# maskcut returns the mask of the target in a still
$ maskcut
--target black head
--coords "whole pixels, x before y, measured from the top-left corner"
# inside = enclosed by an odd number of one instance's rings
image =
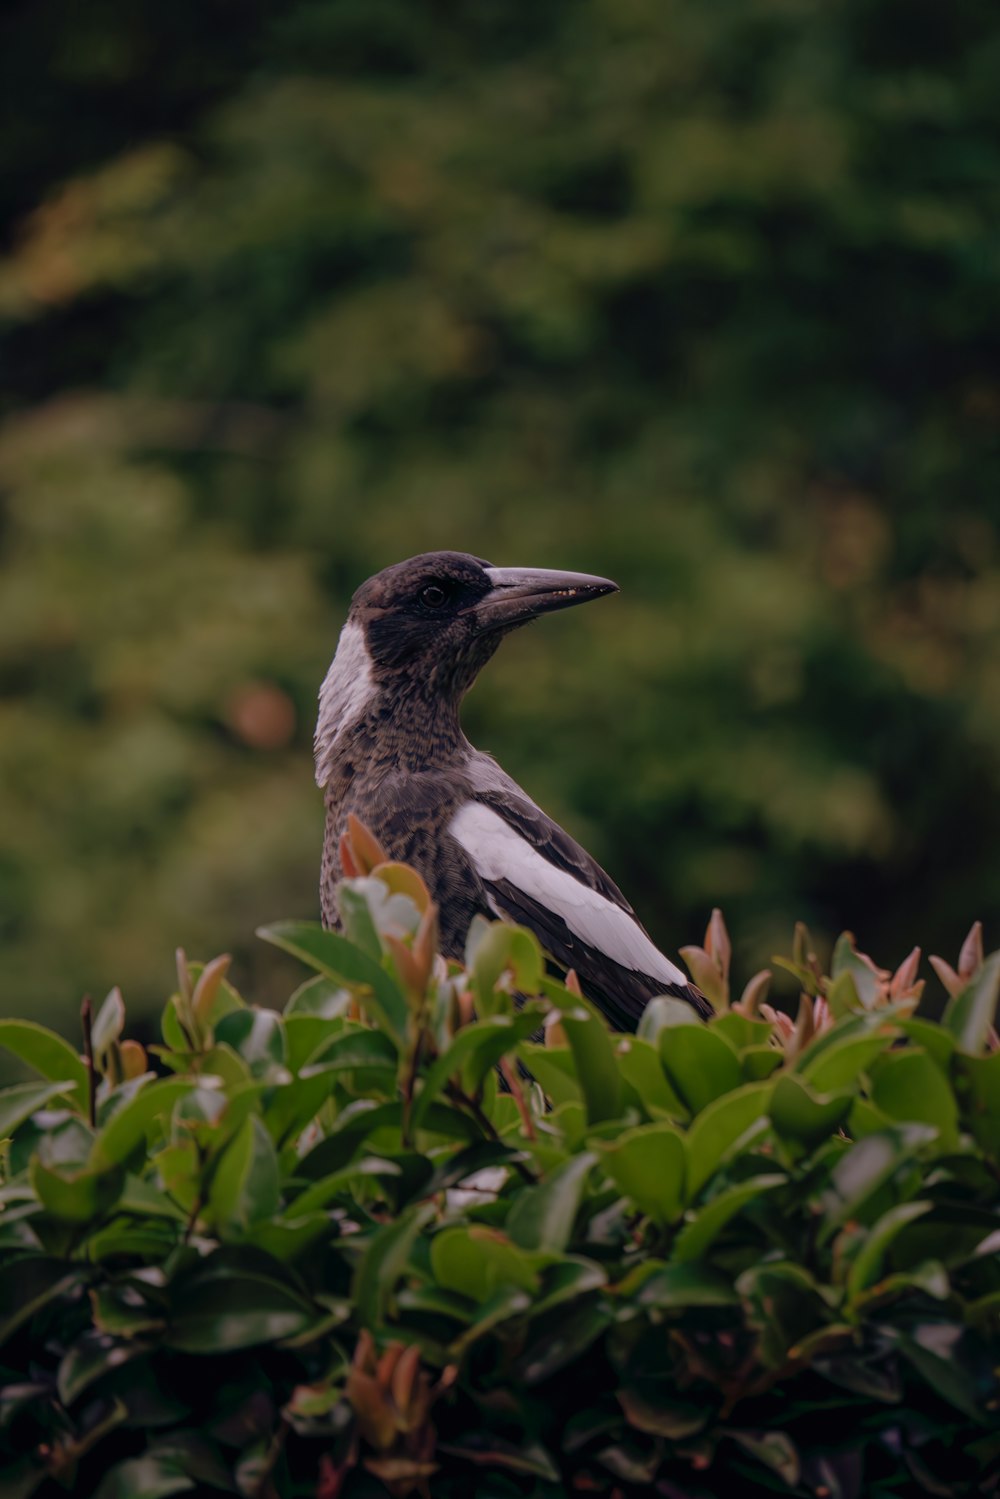
[[[484,560],[458,552],[427,553],[390,566],[364,583],[354,594],[349,619],[362,627],[375,675],[404,671],[466,688],[507,632],[546,612],[567,607],[616,591],[616,585],[607,579],[581,574],[534,569],[498,568]]]
[[[456,551],[423,554],[387,568],[365,582],[355,593],[333,662],[322,687],[315,743],[317,778],[322,786],[330,775],[334,750],[346,728],[363,722],[374,712],[399,719],[407,704],[423,703],[423,722],[453,713],[457,733],[457,704],[506,633],[541,614],[571,606],[618,590],[612,581],[587,575],[534,569],[497,568],[483,560]]]

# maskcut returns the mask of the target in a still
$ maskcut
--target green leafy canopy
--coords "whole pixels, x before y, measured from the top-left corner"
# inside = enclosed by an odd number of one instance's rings
[[[685,950],[717,1013],[705,1027],[670,999],[652,1002],[637,1036],[614,1036],[574,987],[548,975],[533,935],[498,923],[472,931],[465,968],[436,953],[430,917],[402,944],[384,942],[378,867],[344,886],[354,939],[292,922],[263,931],[319,974],[279,1014],[247,1004],[225,981],[225,963],[179,965],[179,988],[165,1008],[156,1066],[124,1034],[125,1010],[115,993],[92,1022],[85,1059],[38,1025],[5,1021],[0,1040],[38,1076],[0,1092],[0,1454],[7,1494],[198,1494],[392,1496],[639,1494],[950,1495],[995,1491],[1000,1472],[995,1369],[1000,1358],[1000,1057],[993,1028],[1000,964],[972,940],[949,979],[954,994],[940,1023],[917,1017],[916,959],[889,976],[844,938],[826,975],[801,930],[788,963],[804,982],[796,1019],[769,1008],[764,975],[730,998],[728,937],[717,912],[702,947]]]

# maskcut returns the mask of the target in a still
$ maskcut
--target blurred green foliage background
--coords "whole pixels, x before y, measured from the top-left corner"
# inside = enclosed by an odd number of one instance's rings
[[[990,0],[554,0],[523,7],[492,0],[174,0],[168,5],[19,0],[0,18],[0,86],[10,119],[0,135],[0,324],[5,352],[0,435],[0,921],[2,1008],[70,1025],[81,994],[121,982],[134,1014],[169,990],[175,943],[202,957],[229,947],[259,996],[277,982],[272,956],[249,935],[264,918],[314,915],[322,814],[309,763],[314,699],[352,589],[373,570],[410,553],[447,545],[503,562],[595,570],[619,579],[623,595],[524,632],[507,644],[468,703],[467,728],[609,867],[667,949],[697,938],[711,904],[723,905],[749,965],[767,959],[798,915],[827,935],[846,924],[885,962],[919,941],[951,954],[974,915],[996,924],[1000,902],[1000,21]]]

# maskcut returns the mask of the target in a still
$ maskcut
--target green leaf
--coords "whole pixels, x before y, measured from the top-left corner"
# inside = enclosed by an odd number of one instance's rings
[[[303,1013],[286,1013],[283,1018],[283,1026],[286,1048],[286,1063],[291,1073],[296,1074],[306,1065],[313,1060],[317,1051],[343,1033],[348,1023],[344,1017],[331,1018]],[[396,1048],[392,1048],[394,1057]]]
[[[371,1069],[395,1069],[398,1063],[398,1055],[390,1038],[382,1032],[368,1027],[351,1024],[318,1049],[310,1063],[300,1072],[300,1077],[307,1078],[323,1073]]]
[[[73,1091],[74,1085],[71,1081],[42,1083],[29,1082],[15,1085],[0,1091],[0,1140],[13,1135],[18,1126],[56,1097]]]
[[[382,1323],[388,1300],[405,1271],[414,1243],[437,1211],[433,1203],[411,1204],[397,1220],[378,1229],[369,1241],[354,1276],[352,1292],[361,1326],[373,1329]]]
[[[325,1207],[336,1196],[350,1189],[355,1182],[364,1177],[389,1178],[400,1175],[400,1167],[396,1162],[373,1157],[367,1157],[352,1162],[339,1170],[321,1178],[298,1195],[284,1214],[285,1219],[297,1219]]]
[[[686,1196],[688,1202],[694,1199],[733,1145],[759,1120],[766,1118],[773,1085],[769,1083],[745,1084],[716,1099],[700,1112],[688,1131],[685,1140],[687,1159]]]
[[[532,1307],[531,1298],[523,1291],[508,1285],[496,1289],[478,1307],[466,1297],[459,1298],[465,1306],[472,1308],[473,1318],[470,1323],[468,1315],[463,1319],[468,1325],[455,1338],[449,1348],[450,1356],[461,1359],[471,1345],[510,1320],[521,1317]]]
[[[893,1120],[922,1122],[933,1125],[938,1129],[942,1148],[955,1149],[958,1144],[958,1107],[949,1082],[937,1064],[920,1048],[912,1046],[905,1050],[884,1055],[872,1070],[872,1097],[874,1104]]]
[[[73,1172],[59,1172],[48,1167],[36,1156],[32,1162],[30,1172],[32,1187],[48,1212],[60,1222],[83,1225],[105,1216],[118,1200],[125,1182],[125,1171],[120,1167],[100,1170],[86,1169]]]
[[[777,1133],[784,1138],[795,1142],[810,1150],[829,1138],[843,1123],[847,1117],[853,1101],[853,1093],[847,1089],[833,1094],[818,1093],[796,1073],[784,1071],[776,1081],[769,1105],[771,1119]]]
[[[956,1038],[939,1023],[913,1016],[899,1020],[898,1025],[901,1030],[928,1053],[946,1075],[951,1058],[956,1049]]]
[[[589,1302],[575,1308],[536,1338],[519,1357],[513,1373],[529,1387],[550,1379],[552,1375],[581,1359],[597,1340],[607,1332],[612,1319],[611,1313],[603,1306]]]
[[[684,1203],[686,1159],[683,1135],[673,1125],[664,1122],[624,1131],[614,1144],[601,1148],[601,1164],[618,1188],[647,1216],[660,1225],[669,1224],[680,1216]]]
[[[94,1056],[100,1061],[113,1043],[119,1039],[124,1029],[125,1021],[125,1006],[120,992],[117,988],[113,988],[102,1003],[92,1023],[91,1038]]]
[[[153,1288],[137,1283],[138,1278],[128,1277],[91,1289],[90,1295],[94,1324],[109,1344],[113,1338],[141,1339],[143,1335],[163,1329],[166,1307],[155,1300]]]
[[[505,1235],[494,1229],[477,1225],[464,1225],[444,1229],[435,1235],[430,1246],[431,1271],[439,1285],[482,1304],[500,1287],[511,1286],[529,1293],[537,1292],[539,1279],[537,1258],[517,1246]]]
[[[93,1329],[89,1329],[72,1345],[60,1362],[57,1377],[57,1387],[60,1400],[67,1406],[73,1403],[81,1393],[97,1381],[132,1359],[147,1352],[144,1346],[115,1341]]]
[[[241,1242],[257,1247],[281,1263],[291,1263],[320,1239],[334,1236],[336,1232],[328,1215],[322,1212],[314,1212],[302,1217],[288,1216],[281,1219],[262,1219],[253,1223],[241,1237]]]
[[[626,1104],[638,1108],[651,1119],[687,1120],[689,1112],[667,1080],[656,1045],[637,1036],[625,1035],[615,1040],[615,1054],[619,1071],[624,1083],[624,1097]]]
[[[559,1471],[544,1448],[536,1442],[514,1445],[488,1433],[474,1433],[463,1436],[459,1441],[440,1444],[440,1451],[463,1459],[475,1465],[538,1477],[553,1483],[559,1483]]]
[[[0,1276],[0,1346],[23,1324],[31,1320],[37,1312],[61,1296],[78,1294],[81,1287],[86,1285],[89,1272],[82,1266],[69,1266],[64,1260],[30,1255],[7,1259],[4,1276]]]
[[[243,1061],[253,1077],[276,1081],[284,1071],[286,1056],[285,1038],[281,1017],[271,1010],[254,1006],[235,1010],[223,1017],[215,1027],[215,1039],[217,1044],[230,1047]]]
[[[976,1057],[960,1054],[953,1057],[951,1067],[956,1095],[960,1103],[963,1122],[972,1134],[980,1148],[991,1160],[1000,1160],[1000,1050],[983,1057]]]
[[[851,1261],[846,1284],[848,1298],[852,1301],[878,1280],[881,1275],[886,1253],[891,1243],[907,1225],[934,1207],[930,1201],[914,1201],[897,1205],[882,1215],[870,1229]]]
[[[346,1016],[354,999],[351,990],[337,981],[320,975],[306,981],[293,993],[285,1007],[284,1014],[286,1021],[293,1016],[312,1016],[330,1020]]]
[[[163,1340],[167,1346],[191,1353],[208,1354],[221,1353],[279,1341],[305,1331],[321,1314],[290,1285],[267,1275],[229,1266],[215,1268],[211,1261],[187,1277],[174,1281],[172,1314]]]
[[[749,1321],[757,1329],[759,1355],[764,1366],[775,1370],[785,1365],[792,1349],[831,1325],[830,1309],[813,1277],[800,1265],[787,1261],[770,1261],[751,1266],[737,1278],[736,1287],[747,1306]]]
[[[659,1048],[662,1032],[676,1027],[687,1026],[702,1028],[703,1023],[690,1004],[674,996],[656,996],[648,1002],[638,1023],[637,1034],[640,1038]]]
[[[561,1022],[567,1036],[587,1113],[588,1121],[591,1125],[621,1117],[621,1082],[612,1039],[603,1016],[590,1002],[569,993],[563,985],[545,979],[543,989],[553,1006],[561,1012]]]
[[[692,1113],[696,1114],[716,1099],[741,1087],[743,1078],[739,1060],[731,1045],[717,1032],[698,1022],[694,1025],[680,1024],[660,1030],[659,1041],[661,1061],[670,1083]]]
[[[606,1271],[594,1261],[578,1256],[565,1256],[543,1271],[541,1291],[530,1306],[530,1315],[532,1319],[539,1317],[553,1309],[590,1292],[605,1287],[608,1278]]]
[[[184,1473],[179,1466],[176,1457],[148,1452],[141,1456],[127,1459],[116,1464],[106,1472],[93,1495],[93,1499],[157,1499],[194,1489],[195,1481]]]
[[[829,1187],[823,1194],[824,1214],[821,1239],[825,1239],[849,1218],[863,1217],[865,1206],[880,1188],[901,1168],[912,1164],[915,1150],[935,1136],[934,1128],[912,1123],[871,1134],[854,1144],[834,1165],[830,1174]]]
[[[528,1042],[519,1047],[518,1054],[527,1069],[551,1102],[554,1108],[582,1101],[582,1091],[576,1071],[573,1053],[568,1046],[551,1046]]]
[[[943,1014],[941,1023],[956,1039],[962,1050],[973,1055],[983,1051],[989,1031],[996,1015],[998,998],[1000,994],[1000,949],[987,957],[981,969],[958,994],[950,999]]]
[[[168,1115],[180,1099],[191,1093],[195,1085],[191,1079],[157,1079],[145,1084],[100,1130],[91,1148],[90,1163],[94,1169],[99,1170],[125,1162],[136,1148],[146,1140],[148,1132],[157,1119]]]
[[[877,974],[856,950],[852,933],[845,932],[837,939],[831,959],[831,976],[835,980],[848,973],[852,979],[860,1002],[865,1010],[871,1010],[877,1006],[882,993],[882,985]]]
[[[220,1159],[212,1177],[208,1205],[212,1218],[219,1227],[245,1229],[259,1220],[274,1216],[280,1201],[278,1160],[272,1140],[260,1119],[252,1114],[244,1120]]]
[[[673,1261],[683,1263],[699,1260],[729,1222],[745,1205],[764,1193],[785,1184],[786,1178],[781,1173],[759,1175],[725,1190],[703,1207],[686,1215],[686,1222],[674,1242],[672,1252]]]
[[[359,880],[341,880],[337,890],[337,907],[344,933],[348,940],[376,962],[381,962],[382,946],[368,901],[358,885],[370,885],[376,882],[369,879]],[[387,894],[385,886],[377,882],[381,890]]]
[[[337,1085],[338,1073],[336,1069],[321,1068],[308,1077],[299,1076],[287,1083],[274,1086],[270,1091],[263,1116],[266,1127],[279,1148],[300,1133],[303,1128],[312,1122]]]
[[[500,1059],[537,1030],[545,1011],[540,1005],[528,1004],[515,1016],[499,1013],[463,1027],[448,1047],[433,1063],[423,1079],[412,1111],[412,1126],[419,1129],[431,1103],[435,1101],[449,1080],[460,1073],[466,1092],[474,1094],[488,1071]]]
[[[773,1029],[770,1022],[752,1019],[733,1010],[730,1010],[709,1020],[709,1028],[723,1036],[739,1053],[750,1047],[765,1046],[769,1044]]]
[[[911,1335],[897,1330],[893,1335],[894,1343],[934,1393],[945,1400],[972,1420],[985,1426],[992,1420],[985,1409],[971,1371],[956,1354],[963,1329],[958,1324],[927,1323],[914,1328]],[[982,1394],[987,1398],[995,1399],[995,1383],[991,1377]]]
[[[71,1104],[81,1111],[86,1107],[88,1088],[86,1067],[76,1052],[62,1037],[35,1022],[12,1019],[0,1019],[0,1045],[44,1077],[53,1081],[65,1081],[72,1085]]]
[[[328,978],[351,989],[363,1006],[371,1011],[390,1036],[401,1042],[406,1033],[408,1010],[404,995],[386,972],[376,961],[344,938],[314,923],[290,921],[278,923],[258,929],[259,936],[299,958]]]
[[[635,1282],[630,1275],[617,1289],[623,1298],[634,1299],[637,1304],[665,1309],[684,1309],[690,1307],[710,1307],[738,1305],[740,1299],[734,1289],[730,1278],[709,1267],[682,1262],[658,1266],[648,1261],[638,1269],[644,1273]]]
[[[810,1056],[810,1048],[804,1052],[799,1072],[817,1092],[833,1093],[842,1088],[855,1085],[858,1076],[868,1068],[873,1060],[887,1049],[898,1034],[897,1029],[887,1024],[880,1035],[850,1035],[829,1045],[817,1056]]]
[[[710,1419],[710,1409],[703,1404],[683,1402],[666,1394],[661,1380],[646,1380],[640,1384],[626,1385],[615,1392],[630,1427],[654,1436],[677,1440],[690,1436],[702,1429]]]
[[[782,1068],[784,1059],[782,1052],[772,1045],[757,1045],[744,1048],[739,1052],[739,1060],[743,1077],[749,1082],[764,1081],[769,1078],[777,1071]]]
[[[777,1474],[790,1489],[795,1488],[799,1481],[801,1466],[797,1450],[790,1438],[782,1432],[770,1431],[744,1431],[729,1429],[724,1434],[763,1465]]]
[[[544,961],[537,937],[525,928],[502,922],[483,923],[475,919],[469,931],[465,955],[479,1016],[486,1017],[496,1009],[495,987],[506,970],[511,970],[514,988],[529,999],[542,993]]]
[[[562,1252],[569,1243],[588,1173],[597,1160],[596,1154],[585,1152],[570,1159],[550,1173],[545,1180],[537,1185],[522,1189],[514,1201],[505,1223],[507,1235],[521,1248]]]

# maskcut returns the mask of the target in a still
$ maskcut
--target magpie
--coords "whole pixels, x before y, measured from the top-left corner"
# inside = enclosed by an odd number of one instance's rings
[[[320,882],[324,925],[338,927],[336,888],[342,874],[338,842],[351,812],[369,826],[391,858],[410,864],[420,872],[439,907],[442,951],[459,958],[474,915],[512,920],[532,930],[558,969],[575,969],[582,989],[618,1030],[634,1030],[647,1002],[653,995],[679,995],[707,1018],[709,1004],[678,967],[658,950],[622,893],[596,861],[537,805],[490,755],[474,749],[460,728],[460,702],[507,633],[542,615],[618,591],[608,579],[571,572],[496,566],[468,554],[444,550],[417,556],[385,568],[357,589],[320,693],[315,745],[316,780],[325,793],[326,823]]]

